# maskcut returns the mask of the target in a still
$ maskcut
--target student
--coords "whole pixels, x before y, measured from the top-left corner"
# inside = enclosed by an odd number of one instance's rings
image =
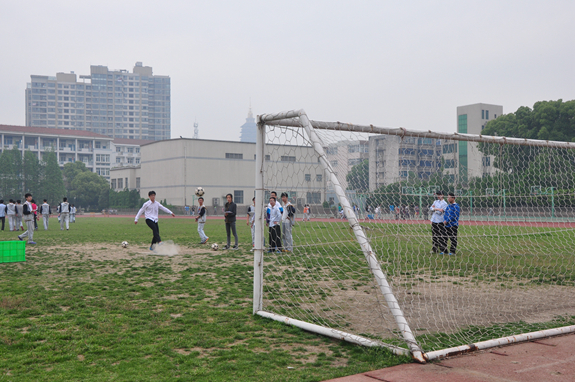
[[[9,229],[10,231],[14,231],[18,230],[16,227],[17,217],[17,213],[16,206],[13,199],[10,199],[8,204],[6,207],[6,214],[8,218],[9,224]]]
[[[246,224],[251,227],[252,247],[252,251],[254,250],[255,244],[255,198],[256,197],[252,198],[252,205],[249,206],[247,212],[247,217]]]
[[[67,201],[67,197],[63,197],[63,202],[58,205],[57,212],[59,213],[59,217],[60,227],[62,231],[64,228],[64,223],[66,227],[66,230],[69,230],[70,207],[70,205]]]
[[[4,200],[0,200],[0,216],[1,226],[1,230],[4,231],[5,225],[5,219],[7,210],[7,206],[4,204]]]
[[[280,223],[282,219],[282,213],[279,208],[279,206],[276,202],[276,198],[272,196],[269,200],[268,208],[269,222],[269,234],[270,248],[267,252],[281,252],[282,247],[281,238],[281,232]]]
[[[303,221],[306,221],[306,219],[309,223],[310,219],[310,208],[309,204],[305,204],[303,213],[304,211]]]
[[[138,212],[135,218],[135,224],[137,224],[139,217],[143,214],[145,215],[146,223],[153,232],[153,238],[151,243],[150,250],[153,251],[155,244],[161,244],[161,240],[159,232],[158,219],[158,213],[160,209],[167,213],[172,215],[173,218],[176,215],[158,202],[155,201],[156,195],[155,191],[148,192],[149,200],[145,202]]]
[[[432,253],[438,253],[441,249],[445,247],[444,243],[444,235],[445,227],[443,223],[444,219],[444,212],[447,207],[447,203],[443,199],[443,191],[436,191],[436,199],[432,205],[429,210],[432,212],[431,218],[432,230]]]
[[[231,237],[230,230],[233,234],[235,239],[235,244],[233,248],[235,250],[239,249],[238,244],[238,238],[236,230],[236,220],[237,206],[233,201],[233,197],[230,193],[226,195],[227,202],[224,207],[225,224],[227,237],[227,244],[223,249],[230,249],[231,241]]]
[[[37,217],[37,212],[38,208],[37,204],[36,204],[34,199],[32,199],[31,204],[33,209],[34,217],[34,229],[37,230],[38,230]]]
[[[24,231],[23,222],[23,205],[21,204],[21,200],[17,200],[16,203],[16,227],[16,231],[20,230]]]
[[[51,213],[51,208],[47,202],[47,198],[42,201],[45,202],[41,205],[40,210],[42,217],[45,230],[48,230],[49,220],[49,218],[52,212]]]
[[[77,211],[75,206],[73,205],[75,204],[71,204],[70,209],[70,221],[71,223],[75,223],[75,221],[76,211]]]
[[[444,216],[445,234],[444,246],[442,249],[441,255],[445,253],[447,249],[447,240],[451,240],[449,255],[455,255],[456,253],[457,243],[458,225],[460,214],[460,208],[455,201],[455,197],[454,193],[449,193],[448,196],[447,201],[449,204],[445,210]]]
[[[204,197],[199,197],[198,200],[199,206],[198,210],[199,212],[195,219],[198,223],[198,227],[197,229],[201,240],[200,244],[206,244],[210,238],[205,235],[204,230],[204,226],[206,222],[207,214],[207,210],[205,206],[203,205],[204,201]],[[188,212],[186,213],[189,213],[189,208],[188,206]]]
[[[295,207],[288,201],[288,195],[285,191],[281,196],[283,206],[282,221],[282,228],[281,228],[284,247],[284,252],[293,252],[293,245],[292,228],[295,222]]]
[[[33,241],[34,229],[34,222],[35,216],[33,212],[33,208],[31,203],[32,199],[32,195],[28,192],[25,196],[26,202],[22,205],[23,217],[25,222],[27,226],[27,230],[22,234],[18,236],[18,239],[22,241],[24,237],[28,237],[28,244],[35,245],[37,243]]]

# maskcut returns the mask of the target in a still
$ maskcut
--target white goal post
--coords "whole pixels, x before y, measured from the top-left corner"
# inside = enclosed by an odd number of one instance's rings
[[[509,343],[574,332],[575,305],[570,302],[529,316],[527,307],[497,315],[497,304],[517,301],[533,291],[542,298],[548,293],[553,301],[563,301],[575,277],[575,262],[563,252],[572,243],[575,224],[569,216],[573,190],[554,186],[553,215],[547,219],[547,198],[532,198],[532,184],[524,186],[518,178],[518,165],[511,163],[516,155],[528,155],[533,166],[520,170],[532,177],[546,178],[539,172],[554,154],[548,150],[561,150],[573,156],[554,166],[567,173],[575,162],[575,144],[502,137],[417,131],[333,122],[310,121],[303,109],[259,116],[255,163],[256,168],[253,313],[324,335],[361,345],[384,347],[397,354],[409,354],[418,362]],[[464,255],[437,257],[424,250],[431,241],[428,227],[425,223],[433,193],[445,186],[444,192],[461,192],[462,224],[459,240]],[[298,221],[294,229],[293,248],[267,254],[266,226],[268,194],[277,189],[278,197],[285,191],[301,215],[300,206],[312,206],[317,216],[313,222]],[[478,170],[467,160],[477,153],[494,158],[497,168]],[[535,252],[547,244],[552,262]],[[478,321],[466,309],[486,309]],[[343,156],[342,151],[354,152],[358,146],[359,159]],[[564,217],[558,219],[556,210],[564,205]],[[527,252],[514,251],[519,242],[527,248]],[[509,189],[508,193],[484,192],[495,189]],[[367,175],[361,166],[369,167],[369,186]],[[393,216],[381,217],[383,209]],[[509,262],[503,266],[504,256],[509,256]],[[483,171],[483,179],[473,171]],[[490,250],[481,254],[482,245]],[[342,171],[345,158],[346,174]]]

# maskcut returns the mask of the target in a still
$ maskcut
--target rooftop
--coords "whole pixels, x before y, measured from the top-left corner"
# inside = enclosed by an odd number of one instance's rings
[[[95,133],[88,131],[78,130],[74,130],[51,128],[40,127],[26,126],[6,125],[0,124],[0,132],[9,133],[17,133],[31,135],[29,134],[46,135],[56,135],[74,137],[94,138],[101,139],[112,140],[112,138],[107,136]]]
[[[155,142],[154,140],[136,139],[115,138],[113,140],[114,145],[115,144],[138,145],[140,146],[146,144]]]

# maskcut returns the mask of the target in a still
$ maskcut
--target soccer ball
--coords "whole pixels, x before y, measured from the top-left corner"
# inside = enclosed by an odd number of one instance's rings
[[[203,196],[204,194],[205,193],[203,188],[201,187],[197,187],[196,190],[195,195],[199,197]]]
[[[212,250],[216,251],[220,248],[219,247],[217,243],[213,243],[215,244],[212,244],[211,249],[212,247]]]
[[[123,248],[127,248],[128,247],[128,243],[127,241],[123,241],[121,244]]]

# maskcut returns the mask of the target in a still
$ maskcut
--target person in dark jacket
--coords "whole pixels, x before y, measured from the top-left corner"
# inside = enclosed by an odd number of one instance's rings
[[[230,249],[231,240],[231,236],[230,231],[232,232],[235,238],[235,244],[233,249],[239,249],[238,244],[238,238],[236,230],[236,219],[237,209],[236,205],[233,201],[233,197],[230,193],[226,195],[227,202],[224,208],[225,222],[227,237],[227,244],[223,249]]]

